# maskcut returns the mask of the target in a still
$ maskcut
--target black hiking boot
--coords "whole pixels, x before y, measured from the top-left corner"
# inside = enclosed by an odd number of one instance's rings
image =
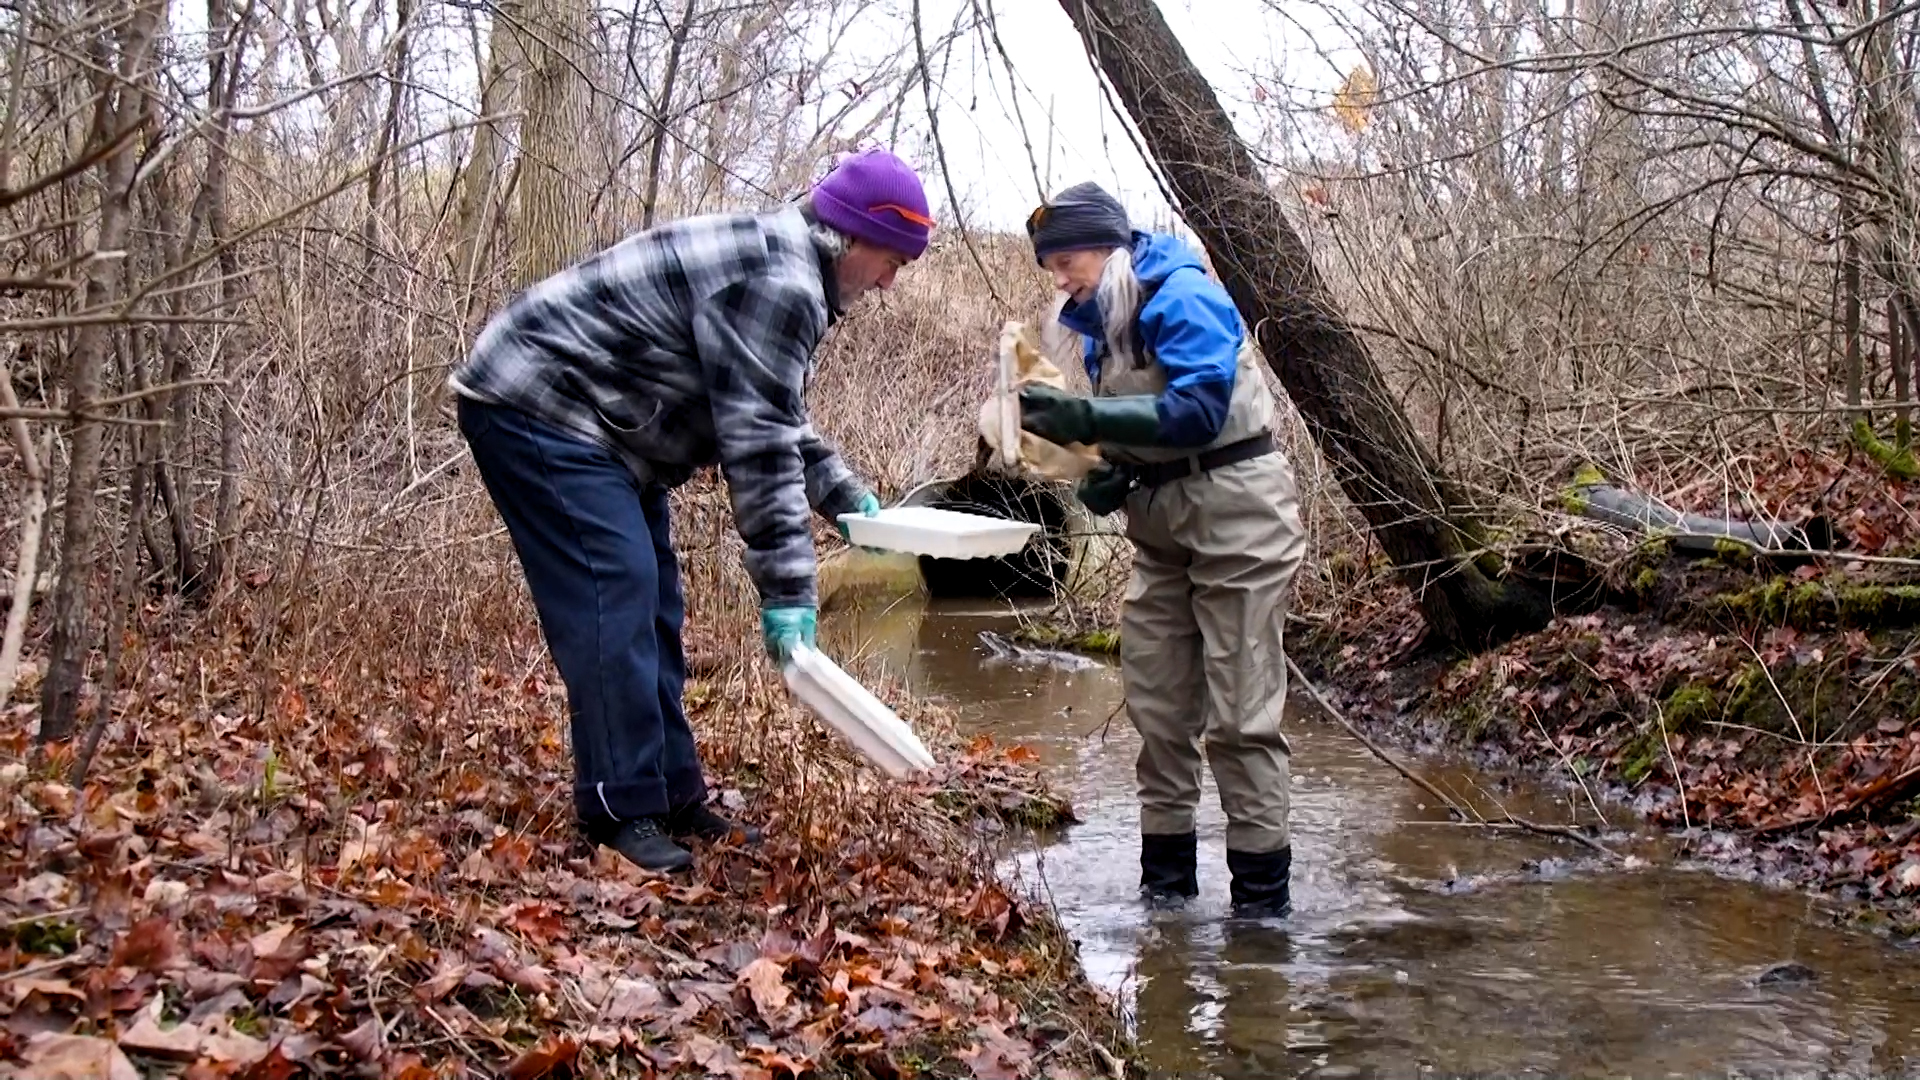
[[[1226,857],[1231,876],[1230,892],[1234,917],[1255,919],[1283,917],[1290,912],[1290,882],[1291,850],[1289,845],[1271,852],[1255,853],[1227,850]]]
[[[694,838],[709,842],[731,841],[742,846],[757,846],[763,839],[762,830],[756,826],[735,823],[711,810],[703,801],[695,801],[670,813],[665,820],[666,833],[677,839]]]
[[[1190,832],[1182,834],[1141,834],[1141,890],[1152,907],[1177,907],[1198,893],[1197,878],[1196,834]]]
[[[692,853],[670,838],[662,827],[661,819],[648,817],[627,821],[599,818],[582,820],[579,826],[591,845],[609,847],[643,869],[669,873],[689,869],[693,863]]]

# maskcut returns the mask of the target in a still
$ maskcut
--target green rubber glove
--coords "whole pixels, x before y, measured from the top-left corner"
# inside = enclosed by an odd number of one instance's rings
[[[1048,386],[1031,386],[1020,389],[1021,424],[1024,429],[1056,444],[1110,442],[1121,445],[1146,446],[1159,445],[1159,422],[1156,397],[1149,395],[1087,398],[1069,394]]]
[[[857,506],[855,512],[864,516],[874,516],[882,507],[876,496],[870,492],[862,496]],[[836,520],[835,524],[843,539],[850,540],[849,529],[844,522]]]
[[[777,663],[784,664],[796,645],[814,646],[816,642],[816,608],[803,606],[766,608],[762,614],[763,644],[769,656]]]
[[[1095,516],[1107,516],[1121,509],[1132,488],[1133,478],[1130,471],[1116,466],[1110,462],[1103,462],[1091,469],[1076,487],[1076,497]]]

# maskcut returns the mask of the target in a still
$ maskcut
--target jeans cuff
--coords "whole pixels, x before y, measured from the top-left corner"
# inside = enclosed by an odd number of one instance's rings
[[[664,784],[657,782],[599,782],[575,784],[574,799],[577,812],[582,818],[628,820],[666,815],[671,809]]]
[[[696,804],[704,803],[708,790],[703,778],[695,777],[690,786],[685,784],[677,785],[668,790],[668,801],[671,811],[677,811]]]

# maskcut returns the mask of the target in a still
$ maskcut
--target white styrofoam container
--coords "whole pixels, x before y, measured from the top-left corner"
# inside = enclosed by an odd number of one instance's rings
[[[841,514],[838,520],[847,527],[850,542],[855,545],[939,557],[960,559],[1007,556],[1019,551],[1041,527],[1037,524],[924,506],[901,506],[879,510],[875,515]]]
[[[795,646],[783,671],[790,690],[799,700],[848,740],[857,750],[897,780],[919,770],[932,768],[936,762],[921,740],[897,714],[845,672],[825,654],[806,646]]]

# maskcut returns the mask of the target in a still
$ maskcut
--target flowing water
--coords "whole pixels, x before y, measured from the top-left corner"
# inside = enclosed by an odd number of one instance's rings
[[[1020,880],[1049,897],[1077,942],[1088,974],[1128,1004],[1146,1057],[1164,1075],[1207,1077],[1336,1076],[1920,1076],[1920,959],[1866,935],[1826,926],[1804,897],[1683,869],[1603,867],[1560,840],[1451,826],[1433,802],[1337,727],[1297,708],[1285,726],[1293,748],[1293,915],[1264,924],[1227,918],[1222,815],[1209,777],[1200,814],[1202,896],[1182,912],[1149,912],[1139,903],[1133,764],[1138,742],[1123,713],[1118,669],[1105,663],[1079,671],[993,660],[978,634],[1015,624],[1006,607],[907,601],[838,613],[823,627],[824,645],[846,663],[864,654],[960,712],[968,729],[1034,747],[1083,820],[1007,856]],[[1500,786],[1499,801],[1536,820],[1567,819],[1566,795]],[[1422,770],[1458,792],[1498,786],[1466,769],[1423,763]]]

